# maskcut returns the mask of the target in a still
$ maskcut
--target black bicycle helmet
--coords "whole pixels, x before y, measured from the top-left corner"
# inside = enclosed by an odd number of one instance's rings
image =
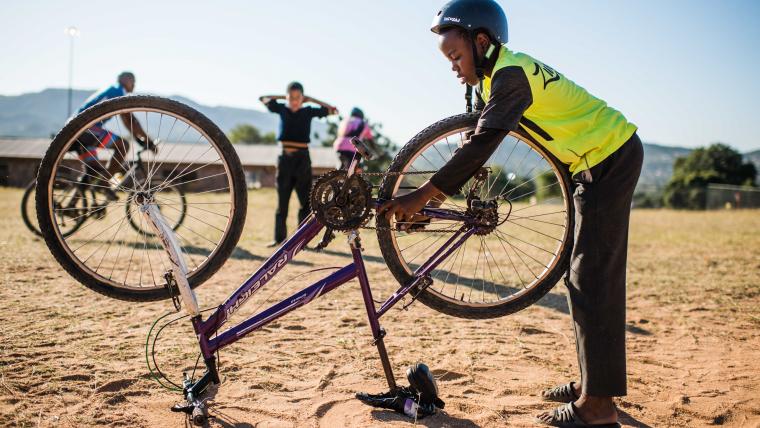
[[[508,42],[508,27],[505,12],[495,0],[452,0],[443,6],[434,17],[431,27],[432,32],[439,34],[448,27],[460,27],[473,35],[480,30],[488,34],[492,41],[498,44],[504,44]]]
[[[478,79],[483,79],[486,60],[499,45],[507,43],[508,39],[508,28],[506,16],[500,5],[493,0],[452,0],[441,8],[435,16],[431,28],[432,33],[440,34],[447,29],[456,27],[465,30],[470,35],[473,58],[475,58],[475,71]],[[478,32],[485,32],[491,40],[491,47],[486,53],[484,58],[478,59],[475,41],[475,37]]]
[[[364,119],[364,115],[363,111],[359,108],[358,107],[354,107],[351,111],[350,116],[353,117],[357,117],[363,119]]]

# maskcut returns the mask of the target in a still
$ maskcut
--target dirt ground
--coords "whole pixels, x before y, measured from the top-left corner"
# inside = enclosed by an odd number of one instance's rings
[[[617,401],[624,426],[760,426],[760,211],[681,212],[662,210],[638,210],[633,212],[630,242],[627,335],[629,395]],[[168,408],[181,397],[152,381],[145,362],[145,336],[154,320],[172,309],[169,301],[139,304],[116,301],[91,292],[73,280],[54,261],[43,242],[27,232],[18,214],[21,191],[0,187],[0,304],[0,426],[184,426],[188,421]],[[372,410],[352,398],[356,391],[380,392],[385,385],[356,282],[351,282],[221,352],[222,384],[209,401],[213,426],[351,426],[410,426],[411,421],[388,411]],[[408,365],[420,359],[435,371],[447,408],[417,425],[453,427],[532,426],[533,415],[552,406],[537,399],[539,390],[578,377],[573,333],[562,284],[558,286],[535,305],[512,316],[494,320],[472,321],[443,316],[417,302],[406,311],[394,308],[381,320],[388,333],[386,343],[398,378]],[[243,281],[270,252],[263,246],[271,236],[273,212],[271,191],[251,192],[248,222],[238,249],[223,269],[197,291],[203,307],[214,306]],[[346,243],[339,237],[325,254],[305,253],[264,291],[284,286],[273,298],[284,296],[319,276],[316,272],[288,282],[291,276],[324,266],[341,266],[349,262]],[[165,329],[156,355],[163,371],[175,380],[195,363],[192,332],[186,322]],[[381,259],[372,231],[364,233],[370,277],[377,300],[388,296],[397,286]],[[241,319],[262,301],[253,299],[236,319]]]

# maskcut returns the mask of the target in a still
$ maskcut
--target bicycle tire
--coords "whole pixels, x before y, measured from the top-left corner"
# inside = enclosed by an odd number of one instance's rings
[[[558,282],[568,269],[573,243],[574,215],[570,175],[566,166],[562,164],[533,138],[523,133],[512,133],[519,136],[521,140],[528,141],[557,169],[568,208],[567,210],[568,222],[565,235],[565,243],[553,269],[541,282],[535,285],[516,299],[491,305],[472,305],[453,299],[444,297],[428,288],[424,290],[412,289],[410,294],[415,295],[425,305],[439,312],[456,317],[472,319],[486,319],[499,317],[511,314],[530,306],[546,294]],[[458,129],[466,129],[474,130],[479,117],[479,113],[465,113],[443,119],[426,128],[410,140],[394,158],[387,172],[403,172],[405,167],[416,154],[448,132]],[[377,219],[377,235],[381,252],[389,270],[400,284],[409,284],[413,279],[411,273],[407,270],[391,235],[390,222],[380,215]],[[394,186],[399,175],[386,175],[380,185],[379,198],[386,200],[393,198]]]
[[[191,287],[196,288],[219,270],[232,253],[240,237],[245,221],[247,206],[247,195],[243,170],[238,155],[224,133],[208,118],[193,108],[176,101],[154,96],[126,96],[113,99],[97,104],[81,113],[64,126],[54,138],[43,159],[38,173],[36,203],[38,221],[47,245],[56,260],[70,275],[82,284],[94,291],[112,298],[126,301],[143,302],[166,299],[171,296],[164,287],[141,290],[118,287],[92,275],[78,263],[58,237],[55,230],[54,218],[49,205],[51,195],[49,183],[59,160],[63,158],[72,140],[76,138],[96,120],[112,112],[142,108],[164,111],[182,118],[208,136],[209,141],[214,143],[228,168],[233,201],[231,216],[229,222],[230,227],[213,251],[202,265],[188,275],[188,280]]]
[[[21,216],[24,223],[29,230],[34,234],[39,237],[43,237],[42,233],[37,226],[33,224],[29,215],[28,210],[28,203],[30,202],[30,198],[32,194],[36,188],[36,180],[33,180],[25,189],[21,202]],[[33,199],[31,202],[34,203]]]
[[[32,193],[36,193],[36,178],[27,186],[23,195],[21,205],[21,213],[22,219],[28,229],[37,236],[43,238],[42,232],[39,229],[32,221],[32,217],[28,213],[31,199],[31,206],[35,206],[36,204],[35,198],[31,198]],[[76,232],[86,220],[86,215],[76,220],[72,228],[62,233],[62,237],[67,237]],[[89,204],[85,198],[81,198],[84,205],[82,209],[86,211]],[[36,221],[36,213],[34,218]]]

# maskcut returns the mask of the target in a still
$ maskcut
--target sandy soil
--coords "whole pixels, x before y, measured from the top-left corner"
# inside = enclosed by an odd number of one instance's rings
[[[760,426],[760,212],[709,212],[637,211],[633,214],[629,270],[628,331],[629,396],[617,400],[624,426]],[[17,216],[20,191],[0,188],[0,303],[0,425],[9,426],[184,426],[186,419],[167,410],[180,396],[161,387],[151,379],[145,363],[145,336],[154,319],[170,311],[170,302],[139,304],[114,301],[83,288],[58,267],[41,240],[33,238]],[[394,413],[370,409],[352,398],[356,390],[381,391],[385,386],[357,283],[350,283],[221,352],[222,385],[210,400],[212,426],[410,426],[411,421]],[[532,426],[533,415],[552,406],[537,399],[538,390],[576,378],[577,369],[573,333],[561,284],[539,303],[515,315],[495,320],[473,321],[446,317],[416,302],[408,311],[394,309],[381,321],[389,333],[386,342],[398,377],[408,365],[420,359],[436,371],[446,410],[416,423],[426,426],[466,427],[485,426]],[[255,206],[257,199],[272,195],[254,193],[244,240],[227,266],[197,291],[204,306],[213,306],[233,290],[269,252],[261,245],[270,237],[272,208]],[[165,329],[157,357],[163,370],[175,380],[195,362],[192,332],[184,322]],[[268,290],[284,286],[274,297],[289,294],[317,274],[286,282],[290,276],[323,266],[348,264],[347,246],[338,238],[326,254],[307,253]],[[369,272],[377,298],[387,297],[397,285],[384,267],[371,232],[365,234]],[[257,305],[256,300],[238,315],[240,320]]]

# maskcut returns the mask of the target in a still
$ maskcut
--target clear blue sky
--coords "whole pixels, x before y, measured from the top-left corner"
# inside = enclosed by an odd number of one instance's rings
[[[309,94],[335,104],[345,112],[357,104],[373,119],[383,122],[387,133],[400,144],[438,118],[462,111],[462,90],[436,46],[436,37],[427,29],[441,0],[327,1],[128,1],[5,1],[0,16],[0,94],[11,95],[68,85],[68,40],[62,29],[73,24],[82,31],[75,43],[74,87],[97,88],[110,84],[118,72],[127,68],[137,73],[139,91],[184,95],[202,103],[262,109],[256,98],[263,93],[279,93],[290,80],[301,80]],[[634,1],[612,0],[501,0],[509,18],[511,48],[537,57],[618,109],[639,126],[644,141],[693,147],[722,140],[744,151],[760,148],[760,139],[753,126],[760,118],[760,48],[760,0],[640,0]]]

